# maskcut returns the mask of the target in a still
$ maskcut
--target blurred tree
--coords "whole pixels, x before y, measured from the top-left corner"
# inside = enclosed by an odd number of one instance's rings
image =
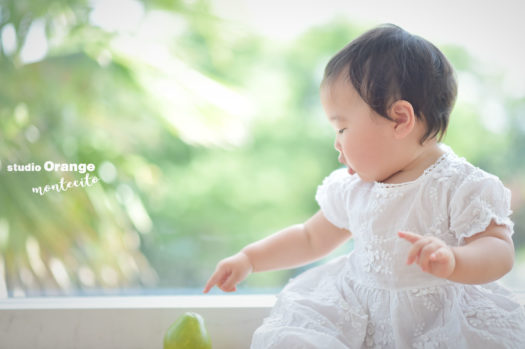
[[[85,191],[72,189],[67,193],[49,193],[41,197],[32,193],[31,187],[57,183],[62,176],[68,180],[79,179],[76,173],[60,173],[36,172],[6,173],[6,165],[34,163],[43,166],[44,161],[106,164],[106,172],[123,161],[122,154],[131,149],[136,141],[133,132],[114,133],[120,126],[114,115],[125,115],[138,121],[137,115],[129,112],[137,108],[144,109],[147,105],[127,66],[107,59],[103,60],[111,35],[90,24],[88,20],[89,9],[86,1],[8,1],[2,3],[0,29],[2,35],[0,69],[3,83],[0,87],[0,125],[2,132],[0,151],[4,169],[0,183],[1,269],[5,270],[7,288],[11,295],[36,294],[61,294],[84,290],[125,287],[133,285],[155,285],[156,274],[140,250],[139,229],[113,195],[111,187],[99,185]],[[144,133],[135,132],[137,136],[146,137],[151,135],[152,127],[143,127]],[[118,173],[123,182],[129,181],[129,174]]]
[[[213,28],[202,23],[214,21],[204,0],[187,5],[180,2],[152,1],[143,4],[135,1],[120,2],[54,1],[40,2],[15,0],[0,3],[0,72],[3,83],[0,87],[0,155],[2,163],[0,190],[0,270],[5,276],[3,295],[60,294],[140,287],[155,287],[159,277],[140,248],[146,238],[154,233],[154,226],[146,202],[150,190],[161,191],[162,167],[168,163],[188,163],[193,149],[180,140],[181,136],[195,142],[228,143],[228,134],[210,139],[195,137],[193,130],[204,123],[220,122],[216,115],[227,116],[231,111],[214,94],[225,96],[234,102],[247,103],[236,92],[183,63],[190,51],[205,52],[211,42],[218,43]],[[32,193],[31,188],[56,183],[63,177],[67,180],[79,179],[77,173],[37,172],[6,172],[7,165],[33,163],[42,166],[47,159],[59,163],[94,163],[103,182],[85,190],[72,189],[65,193],[48,193],[41,197]],[[135,24],[140,26],[127,32],[108,26],[105,16],[114,17],[112,11],[135,11]],[[158,19],[178,22],[183,30],[163,36],[158,42],[150,41]],[[187,41],[180,56],[177,43],[165,44],[168,40]],[[195,65],[202,70],[214,62],[204,61]],[[169,85],[170,92],[159,96],[159,91]],[[128,25],[113,19],[111,24]],[[193,125],[184,122],[193,117]]]

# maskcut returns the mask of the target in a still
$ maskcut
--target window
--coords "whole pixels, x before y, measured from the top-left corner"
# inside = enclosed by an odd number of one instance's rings
[[[338,166],[331,131],[322,116],[318,94],[321,73],[328,57],[363,30],[349,21],[328,20],[321,27],[300,21],[286,30],[292,41],[261,29],[261,23],[226,19],[235,12],[200,1],[153,5],[134,0],[96,1],[88,5],[72,0],[29,4],[31,11],[0,5],[2,16],[1,36],[2,74],[0,113],[0,271],[0,294],[1,298],[71,296],[164,295],[200,293],[217,261],[248,244],[285,226],[303,221],[318,209],[314,197],[316,187],[329,172]],[[457,45],[450,34],[441,46],[458,71],[460,93],[445,142],[476,165],[501,177],[512,192],[517,256],[514,270],[502,280],[511,288],[524,289],[525,261],[525,207],[522,153],[525,136],[521,112],[525,106],[518,87],[523,80],[516,72],[488,70],[482,58]],[[243,285],[239,293],[274,293],[302,269],[252,275]],[[270,22],[284,32],[286,25],[276,18]],[[31,24],[26,33],[17,18]],[[350,243],[334,253],[344,253],[352,247]],[[130,16],[107,16],[116,10]]]

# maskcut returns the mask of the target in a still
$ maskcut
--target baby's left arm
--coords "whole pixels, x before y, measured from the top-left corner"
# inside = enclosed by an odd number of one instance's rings
[[[400,237],[412,243],[412,247],[408,255],[407,264],[417,263],[427,273],[456,282],[470,284],[481,284],[490,282],[500,278],[511,270],[514,262],[514,246],[506,226],[495,224],[493,220],[484,231],[465,239],[465,245],[455,247],[449,246],[443,241],[437,237],[425,236],[409,232],[399,232]]]

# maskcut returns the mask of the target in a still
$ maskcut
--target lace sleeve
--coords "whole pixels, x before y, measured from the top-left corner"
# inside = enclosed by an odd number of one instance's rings
[[[324,179],[322,184],[318,186],[317,192],[315,197],[324,215],[331,223],[340,228],[348,229],[348,216],[346,210],[346,206],[344,190],[344,183],[349,177],[349,175],[345,169],[339,169],[334,171]]]
[[[461,245],[465,239],[485,230],[492,220],[497,224],[506,225],[509,229],[509,235],[513,235],[513,223],[509,218],[512,212],[510,208],[510,203],[511,193],[496,176],[484,173],[483,175],[469,176],[459,186],[453,195],[451,200],[450,211],[450,225],[451,229],[456,235]]]

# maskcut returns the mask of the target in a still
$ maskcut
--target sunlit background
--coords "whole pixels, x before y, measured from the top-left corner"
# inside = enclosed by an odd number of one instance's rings
[[[0,298],[67,295],[199,293],[218,260],[237,252],[240,248],[279,229],[305,220],[318,209],[313,197],[318,183],[338,165],[333,143],[333,132],[323,117],[317,89],[327,60],[349,41],[379,23],[392,22],[437,44],[451,61],[459,78],[459,95],[445,142],[474,164],[499,176],[512,191],[517,255],[515,269],[501,281],[511,288],[525,290],[525,68],[525,51],[519,37],[525,32],[523,5],[517,1],[499,1],[489,5],[471,1],[325,1],[321,2],[279,1],[56,0],[52,1],[2,0],[0,10]],[[80,178],[76,172],[6,172],[8,164],[42,164],[49,160],[59,163],[93,163],[100,182],[90,187],[36,195],[30,188]],[[289,278],[305,269],[254,274],[242,284],[239,293],[276,292]],[[349,251],[353,245],[349,243],[336,250],[331,256]]]

